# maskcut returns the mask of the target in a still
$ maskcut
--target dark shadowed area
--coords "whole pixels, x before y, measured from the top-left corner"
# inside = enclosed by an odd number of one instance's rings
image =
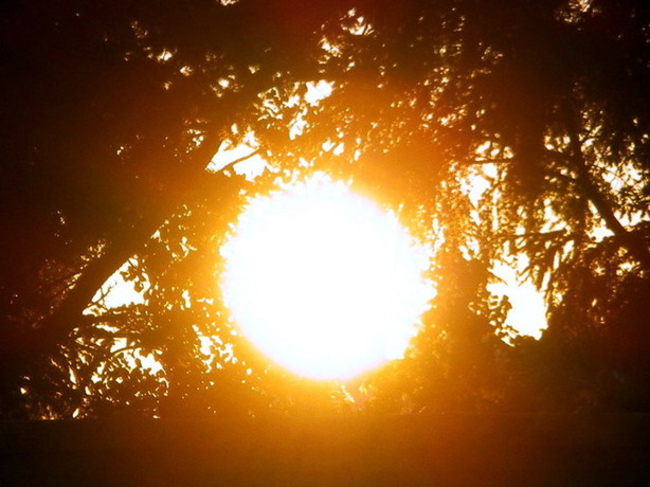
[[[649,448],[646,442],[650,421],[647,415],[600,415],[462,414],[434,415],[423,414],[391,417],[380,416],[218,421],[161,421],[137,420],[25,423],[3,423],[0,430],[0,479],[4,485],[278,485],[374,485],[383,486],[406,485],[439,486],[459,485],[532,486],[643,485],[650,479]]]

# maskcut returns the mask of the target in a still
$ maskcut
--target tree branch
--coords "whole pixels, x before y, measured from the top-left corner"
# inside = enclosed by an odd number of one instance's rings
[[[243,156],[232,161],[227,163],[219,169],[219,171],[223,171],[228,170],[232,168],[237,164],[245,161],[261,153],[261,149],[260,151],[259,149],[252,152],[247,155]]]
[[[630,255],[638,261],[646,271],[650,270],[650,252],[646,246],[625,228],[616,216],[610,205],[593,180],[583,154],[579,134],[579,124],[575,114],[565,103],[564,108],[564,116],[569,136],[570,160],[577,172],[577,182],[582,188],[587,199],[591,202],[609,230],[611,230],[618,239],[621,245],[626,248]]]
[[[215,190],[214,184],[206,185],[203,180],[217,177],[225,188],[231,180],[221,173],[217,175],[211,175],[203,170],[206,164],[196,164],[187,170],[193,172],[186,180],[194,184],[184,184],[169,202],[163,202],[150,212],[136,222],[127,223],[124,228],[116,232],[114,241],[108,245],[104,254],[89,264],[56,309],[35,326],[21,330],[20,336],[3,337],[3,358],[11,363],[13,367],[23,368],[38,361],[33,356],[43,357],[52,354],[78,323],[79,318],[103,283],[126,261],[143,248],[152,235],[177,207],[206,189]],[[206,140],[193,156],[194,160],[209,161],[218,146],[216,136],[206,136]],[[22,375],[29,375],[29,370],[22,370]]]

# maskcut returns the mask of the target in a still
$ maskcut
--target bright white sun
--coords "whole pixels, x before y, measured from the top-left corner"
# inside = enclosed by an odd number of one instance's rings
[[[354,193],[344,184],[318,174],[304,183],[298,183],[266,197],[254,198],[240,217],[234,235],[221,250],[227,265],[221,281],[224,299],[241,331],[267,357],[296,374],[318,379],[347,379],[373,368],[388,360],[400,358],[417,329],[418,320],[431,296],[431,287],[422,276],[428,265],[428,258],[423,248],[417,245],[393,215],[383,211],[371,201]]]

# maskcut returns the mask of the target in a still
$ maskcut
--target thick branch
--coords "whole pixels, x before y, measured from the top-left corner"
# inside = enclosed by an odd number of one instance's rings
[[[582,188],[588,200],[592,203],[596,210],[607,226],[614,234],[633,257],[640,262],[644,270],[650,270],[650,252],[645,244],[627,230],[618,219],[610,205],[593,180],[583,154],[579,134],[579,126],[573,113],[565,106],[565,120],[569,133],[571,156],[571,161],[575,168],[578,176],[577,182]]]
[[[3,350],[14,357],[4,357],[16,365],[35,363],[34,356],[46,356],[52,353],[65,339],[77,324],[78,320],[96,292],[101,286],[125,261],[144,247],[152,235],[181,204],[194,197],[200,192],[217,190],[214,184],[206,184],[205,179],[216,180],[217,185],[226,187],[231,180],[222,174],[207,174],[203,169],[214,153],[218,145],[215,136],[207,138],[193,157],[197,163],[190,170],[194,172],[187,180],[188,184],[178,190],[173,198],[156,206],[156,210],[148,213],[138,221],[127,225],[121,231],[115,232],[115,238],[107,247],[104,253],[84,269],[81,276],[56,309],[41,322],[32,328],[23,329],[20,337],[5,337]]]

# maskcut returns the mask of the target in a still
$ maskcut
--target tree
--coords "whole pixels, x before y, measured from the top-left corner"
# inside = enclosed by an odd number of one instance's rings
[[[25,414],[24,404],[34,408],[33,415],[71,415],[78,405],[74,376],[77,369],[109,358],[115,339],[128,332],[134,318],[129,315],[127,324],[107,331],[82,314],[103,282],[131,257],[170,253],[166,239],[151,239],[155,232],[175,217],[222,199],[219,212],[234,211],[242,181],[204,170],[222,142],[243,136],[234,127],[250,118],[265,91],[284,82],[280,77],[287,69],[309,71],[309,63],[303,60],[301,36],[310,34],[310,23],[286,16],[282,2],[263,2],[222,5],[218,2],[169,2],[163,10],[156,2],[71,2],[20,1],[3,7],[1,52],[3,57],[2,178],[2,281],[0,285],[2,320],[0,409],[6,414]]]
[[[168,2],[162,10],[156,2],[24,1],[3,7],[0,47],[2,58],[2,240],[0,372],[0,415],[33,417],[105,414],[110,409],[174,415],[191,403],[197,412],[249,412],[302,401],[282,391],[289,378],[264,372],[244,342],[231,335],[213,275],[219,264],[218,246],[248,192],[266,190],[280,171],[301,171],[298,160],[354,181],[354,186],[393,206],[440,250],[432,271],[439,293],[412,354],[389,374],[369,378],[365,386],[386,398],[397,398],[388,378],[401,388],[397,408],[430,406],[444,393],[449,408],[530,407],[531,391],[543,391],[547,408],[613,407],[648,408],[647,316],[643,309],[650,264],[649,242],[648,7],[641,1],[500,1],[489,6],[468,0],[442,2],[345,0],[318,2],[267,0]],[[492,332],[503,334],[506,304],[487,291],[494,263],[523,255],[527,258],[527,275],[547,294],[549,329],[541,341],[506,347]],[[224,171],[205,171],[218,148],[241,142],[250,133],[275,171],[251,183]],[[117,270],[145,292],[146,302],[84,314],[102,285]],[[314,106],[303,98],[308,81],[330,83],[333,94]],[[477,205],[463,187],[477,174],[491,182]],[[158,374],[129,363],[151,354],[164,366]],[[458,387],[459,377],[480,384],[481,395]],[[216,352],[208,360],[200,354],[202,344]],[[480,356],[488,366],[476,368]]]
[[[563,409],[600,407],[646,409],[650,366],[645,345],[649,332],[642,298],[650,270],[648,166],[649,135],[648,72],[648,7],[642,2],[549,2],[500,2],[490,4],[489,16],[478,2],[412,2],[360,4],[324,31],[323,74],[333,85],[333,95],[304,117],[303,139],[286,146],[283,157],[302,155],[334,172],[353,173],[359,187],[389,201],[411,206],[407,219],[424,215],[424,228],[432,222],[441,250],[434,275],[444,289],[451,278],[443,256],[461,249],[468,264],[491,270],[496,262],[527,258],[525,273],[547,296],[549,329],[538,345],[526,344],[518,364],[531,374],[512,383],[510,407],[532,407],[521,399],[521,380],[529,386],[527,396],[544,395],[546,407]],[[490,323],[490,296],[483,283],[460,309],[473,309],[473,315]],[[477,205],[462,186],[478,175],[490,181]],[[462,333],[458,324],[448,331],[438,315],[433,327],[447,336]],[[450,296],[447,292],[434,302],[434,314],[444,312]],[[494,391],[503,388],[503,378],[491,384]]]

